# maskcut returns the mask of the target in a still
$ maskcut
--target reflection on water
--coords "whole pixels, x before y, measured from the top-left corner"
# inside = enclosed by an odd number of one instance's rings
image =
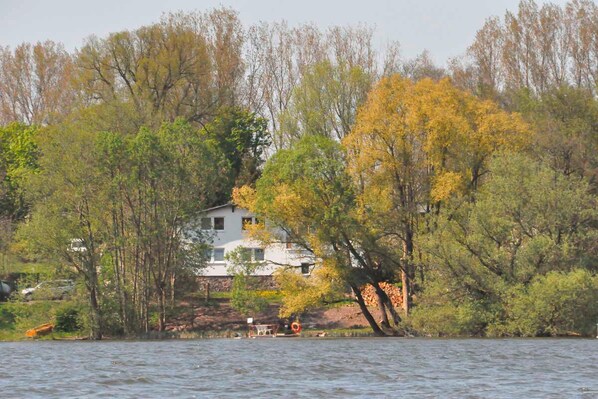
[[[4,361],[0,366],[0,384],[3,398],[64,397],[138,398],[159,397],[192,398],[262,398],[287,397],[320,398],[382,398],[386,397],[449,398],[598,398],[598,340],[566,339],[498,340],[357,339],[291,339],[117,342],[39,342],[1,343],[0,348]]]

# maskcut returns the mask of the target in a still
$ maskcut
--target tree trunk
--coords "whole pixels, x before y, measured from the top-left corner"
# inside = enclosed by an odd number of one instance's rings
[[[376,321],[365,304],[365,302],[358,287],[351,285],[351,287],[356,297],[359,306],[364,316],[370,325],[375,335],[380,337],[387,336],[384,332],[378,325]]]
[[[409,290],[409,284],[410,284],[408,275],[406,271],[405,270],[406,266],[404,262],[403,264],[403,268],[401,272],[402,292],[403,299],[403,303],[402,306],[405,313],[405,314],[409,314],[410,309],[409,302],[410,295]]]
[[[165,331],[166,323],[166,306],[167,298],[166,289],[162,285],[159,290],[159,295],[160,297],[159,304],[160,302],[159,320],[158,330],[161,332]]]
[[[88,289],[90,304],[90,339],[95,340],[102,340],[102,328],[101,315],[98,297],[98,283],[97,274],[93,262],[88,262],[93,264],[91,264],[88,270],[88,274],[89,278],[87,287]]]
[[[395,326],[401,322],[401,318],[397,312],[392,302],[384,290],[377,284],[375,284],[374,287],[377,293],[379,301],[385,304],[392,318],[393,322]]]

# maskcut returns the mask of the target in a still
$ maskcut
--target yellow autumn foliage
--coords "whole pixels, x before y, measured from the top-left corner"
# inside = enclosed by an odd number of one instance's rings
[[[481,100],[474,96],[453,86],[448,77],[437,82],[430,79],[424,79],[416,83],[399,75],[394,75],[382,79],[370,93],[366,102],[358,113],[354,129],[343,141],[349,155],[349,172],[367,189],[374,193],[363,193],[365,202],[379,206],[379,201],[371,201],[382,193],[414,202],[439,201],[447,198],[454,193],[461,192],[476,184],[481,175],[486,161],[493,152],[502,149],[519,150],[531,144],[532,132],[520,115],[504,112],[496,103]]]

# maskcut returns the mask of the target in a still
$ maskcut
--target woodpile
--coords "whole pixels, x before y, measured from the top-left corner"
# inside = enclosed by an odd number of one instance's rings
[[[378,283],[385,292],[395,307],[401,307],[403,302],[402,293],[400,289],[394,285],[386,282]],[[367,306],[378,306],[378,297],[374,288],[370,283],[361,288],[361,293]]]

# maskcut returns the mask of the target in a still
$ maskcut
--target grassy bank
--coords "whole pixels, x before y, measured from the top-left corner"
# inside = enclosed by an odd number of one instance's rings
[[[29,302],[8,302],[0,303],[0,341],[11,341],[31,339],[25,336],[25,332],[30,329],[45,323],[51,323],[56,326],[56,330],[51,334],[41,339],[46,339],[59,338],[64,339],[78,337],[81,333],[82,327],[79,318],[79,307],[74,301],[33,301]]]

